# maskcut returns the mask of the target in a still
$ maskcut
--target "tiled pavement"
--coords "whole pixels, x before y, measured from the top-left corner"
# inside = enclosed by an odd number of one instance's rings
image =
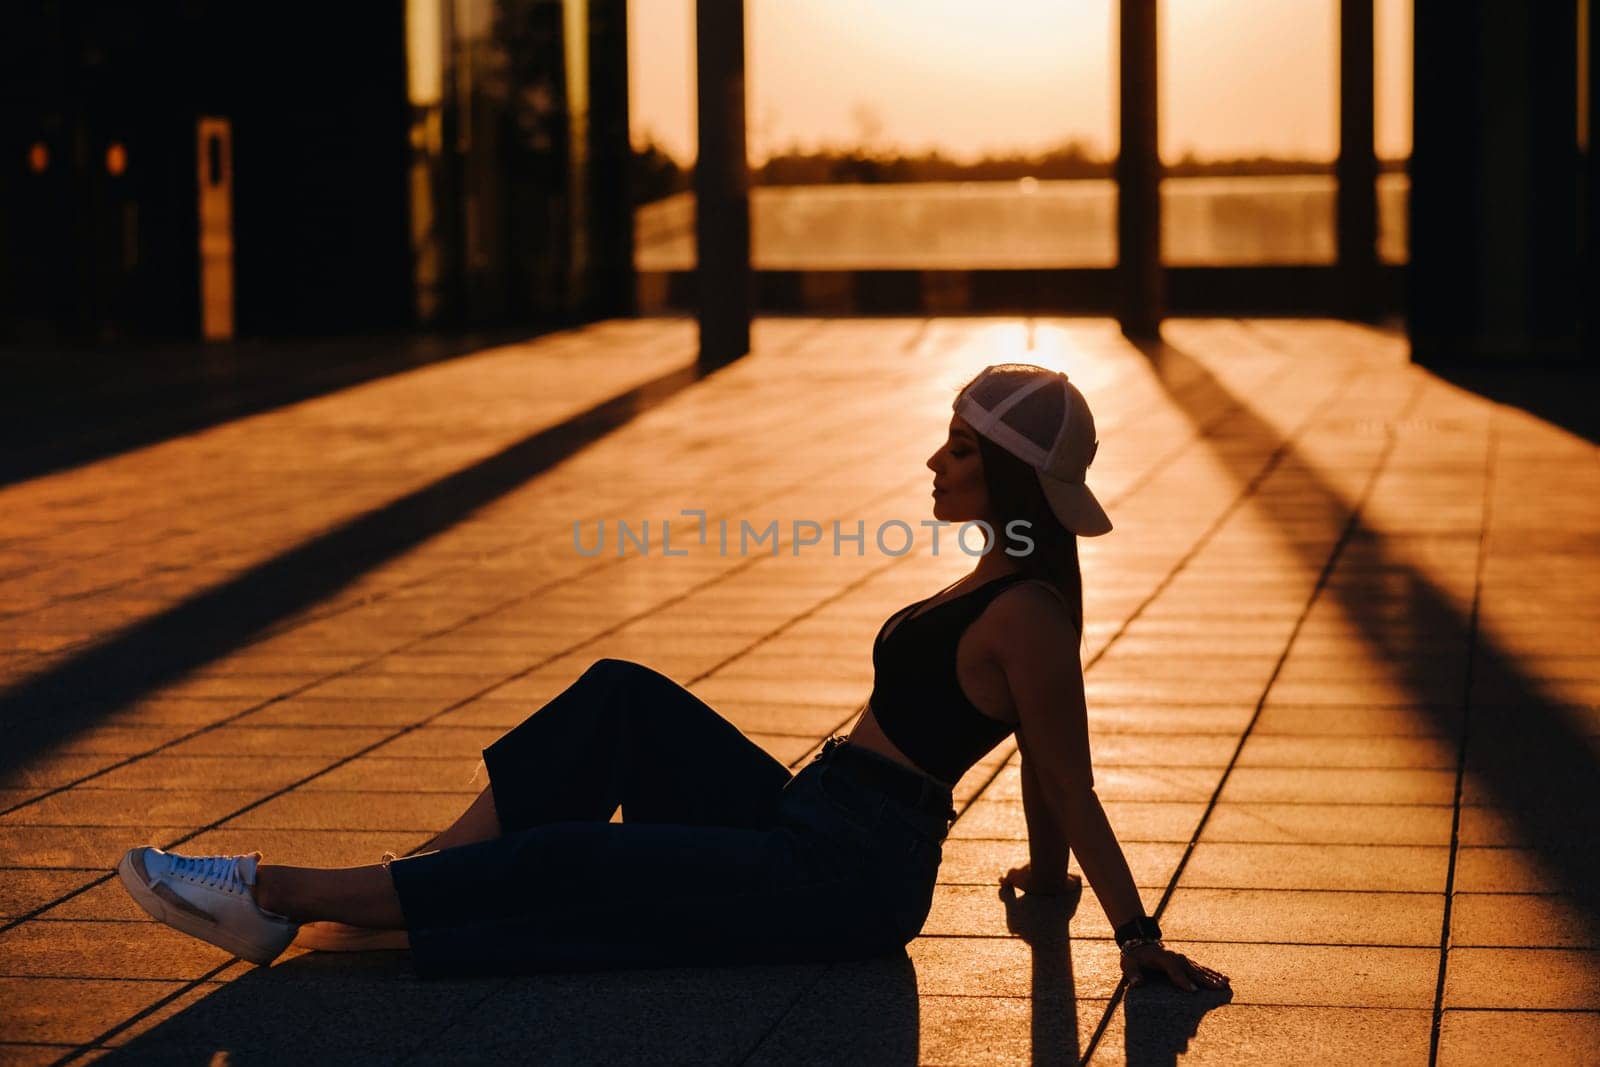
[[[1600,1060],[1600,893],[1594,870],[1600,721],[1600,483],[1594,442],[1412,368],[1395,336],[1326,321],[1175,321],[1163,346],[1140,353],[1102,320],[781,320],[758,323],[755,355],[705,378],[692,371],[692,327],[681,321],[613,322],[423,368],[0,490],[0,769],[0,1060],[27,1064],[104,1058],[247,1063],[293,1059],[772,1062],[1579,1062]],[[870,685],[870,636],[890,611],[953,580],[971,560],[927,536],[927,470],[957,385],[981,365],[1007,358],[1062,366],[1095,404],[1102,443],[1092,478],[1118,529],[1083,545],[1088,621],[1085,654],[1099,793],[1170,939],[1234,976],[1232,995],[1188,997],[1159,986],[1120,996],[1107,923],[1090,895],[1073,912],[999,898],[995,878],[1026,851],[1014,747],[1006,743],[964,780],[933,913],[906,957],[845,966],[764,967],[420,983],[395,954],[356,959],[302,955],[259,970],[144,920],[106,874],[129,843],[265,851],[272,860],[345,864],[416,846],[472,796],[475,752],[603,655],[639,659],[677,678],[795,767],[856,710]],[[736,552],[739,520],[785,527],[784,551]],[[695,542],[693,508],[730,521],[731,551]],[[615,554],[616,519],[650,523],[650,550]],[[872,534],[891,519],[911,524],[912,551],[890,556]],[[571,524],[605,519],[606,552],[577,552]],[[823,543],[790,551],[792,520],[822,523]],[[867,537],[832,554],[831,521]]]

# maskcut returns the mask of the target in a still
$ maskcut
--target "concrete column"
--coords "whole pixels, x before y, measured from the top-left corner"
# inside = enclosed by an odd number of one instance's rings
[[[1586,270],[1585,292],[1580,301],[1584,316],[1584,357],[1591,366],[1600,366],[1600,168],[1595,159],[1595,125],[1600,112],[1600,94],[1597,90],[1595,64],[1600,51],[1600,14],[1593,0],[1584,0],[1580,10],[1584,23],[1582,40],[1584,48],[1582,70],[1586,82],[1580,86],[1584,111],[1581,127],[1583,160],[1587,171],[1585,212],[1587,217]]]
[[[1374,0],[1340,0],[1340,140],[1337,164],[1337,257],[1345,315],[1358,319],[1372,319],[1376,313],[1377,217],[1375,131]]]
[[[1157,337],[1164,304],[1164,277],[1160,256],[1161,219],[1159,189],[1161,167],[1159,155],[1157,71],[1157,0],[1120,0],[1120,146],[1115,171],[1118,188],[1117,220],[1119,257],[1118,278],[1118,315],[1122,332],[1131,338]]]
[[[634,313],[633,206],[629,179],[630,165],[627,0],[589,0],[588,18],[589,78],[589,170],[588,222],[592,276],[590,314],[599,317],[624,316]]]
[[[749,179],[745,142],[744,0],[696,0],[698,147],[694,176],[696,202],[697,294],[701,365],[718,366],[749,352],[753,300],[750,256]]]
[[[1578,233],[1580,157],[1577,147],[1577,8],[1569,3],[1528,4],[1513,0],[1417,0],[1415,34],[1415,126],[1410,204],[1411,236],[1408,306],[1413,358],[1424,363],[1507,362],[1571,358],[1577,354],[1582,311]]]

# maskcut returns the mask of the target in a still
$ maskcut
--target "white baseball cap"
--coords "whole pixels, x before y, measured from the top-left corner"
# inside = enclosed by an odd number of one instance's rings
[[[988,366],[957,395],[952,410],[977,432],[1034,468],[1051,510],[1066,529],[1082,536],[1100,536],[1113,529],[1107,514],[1085,483],[1086,471],[1097,450],[1094,420],[1086,400],[1064,373],[1029,364],[1009,363]]]

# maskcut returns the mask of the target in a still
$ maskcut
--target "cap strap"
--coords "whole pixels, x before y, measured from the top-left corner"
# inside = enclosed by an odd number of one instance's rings
[[[977,401],[969,397],[963,397],[958,400],[957,413],[977,431],[1036,469],[1042,469],[1047,451],[1007,424],[991,417],[992,413],[983,408]]]
[[[1069,427],[1072,419],[1073,405],[1073,390],[1064,388],[1065,400],[1061,424],[1059,428],[1055,439],[1048,450],[1043,466],[1047,468],[1053,464],[1062,445],[1067,439]],[[1089,461],[1085,460],[1085,470]],[[1091,449],[1090,460],[1093,454]]]
[[[992,417],[997,420],[1022,400],[1033,393],[1051,382],[1054,378],[1042,376],[1019,388],[990,410]]]

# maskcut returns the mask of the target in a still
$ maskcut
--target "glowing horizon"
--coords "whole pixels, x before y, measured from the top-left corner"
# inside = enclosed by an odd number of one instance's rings
[[[1117,149],[1115,0],[1010,0],[999,6],[961,0],[746,0],[748,158],[757,165],[781,151],[861,147],[902,154],[935,150],[956,159],[1039,151],[1077,140],[1098,158],[1111,158]],[[1191,152],[1201,159],[1268,156],[1330,162],[1337,153],[1337,3],[1331,0],[1162,0],[1162,154],[1171,161]],[[694,157],[693,0],[628,0],[631,126],[636,145],[651,140],[684,163]],[[1410,151],[1410,0],[1374,0],[1377,29],[1377,148],[1382,158],[1404,158]]]

